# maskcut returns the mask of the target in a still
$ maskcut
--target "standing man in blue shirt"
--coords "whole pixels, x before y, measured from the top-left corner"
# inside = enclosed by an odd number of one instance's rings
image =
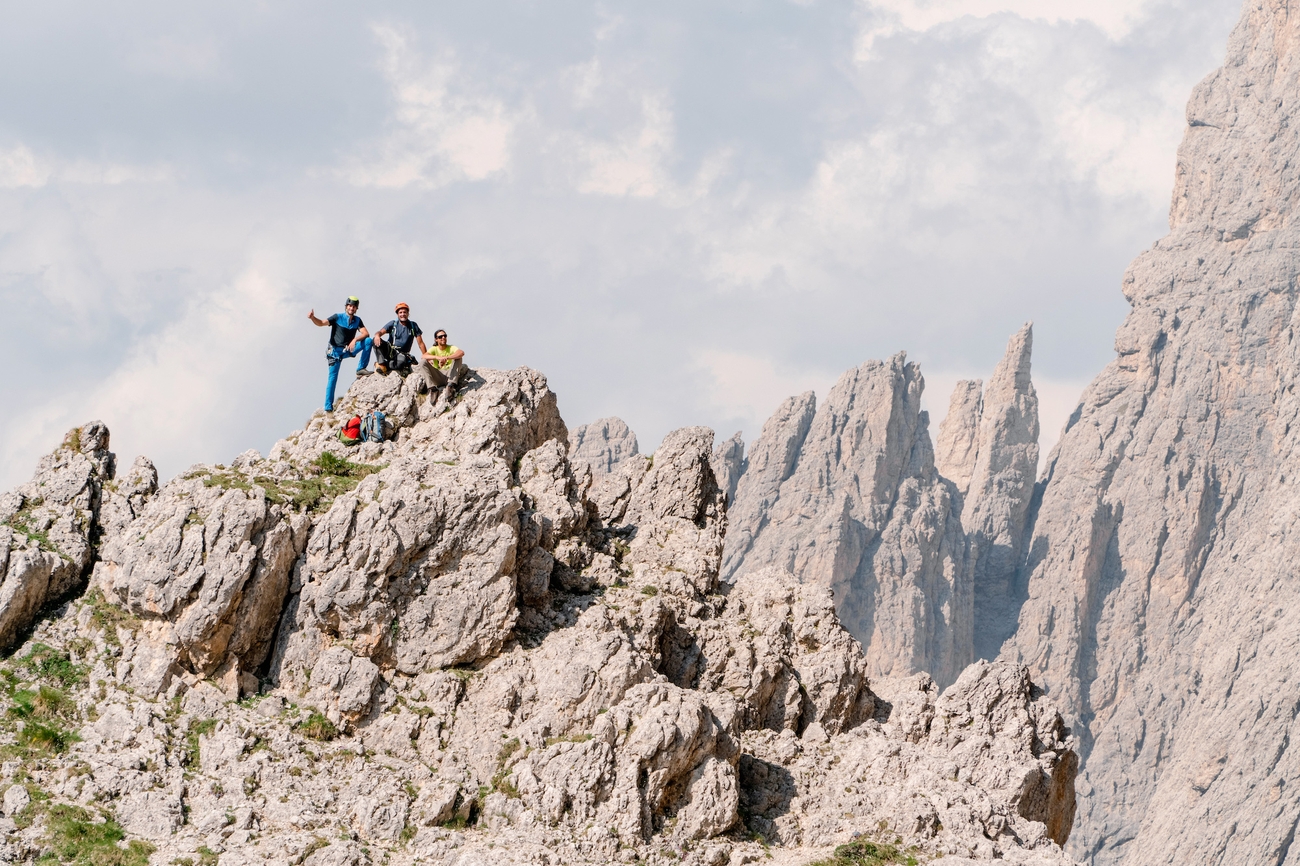
[[[356,372],[358,376],[370,375],[368,367],[372,344],[372,340],[360,317],[356,315],[359,305],[359,298],[351,296],[345,300],[344,313],[331,315],[328,319],[322,320],[315,316],[314,309],[309,312],[308,319],[318,326],[331,328],[330,340],[327,350],[328,375],[324,409],[328,412],[333,411],[333,403],[340,364],[343,359],[360,355]]]

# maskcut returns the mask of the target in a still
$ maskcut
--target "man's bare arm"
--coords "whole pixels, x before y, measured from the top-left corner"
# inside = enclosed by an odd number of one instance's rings
[[[353,339],[348,346],[348,350],[352,351],[357,343],[366,339],[369,335],[368,330],[363,326],[358,330]]]
[[[328,321],[319,319],[315,314],[313,308],[308,315],[309,320],[313,322],[315,325],[323,327],[329,325]]]
[[[417,335],[416,340],[421,351],[421,353],[427,356],[428,350],[426,343],[423,339],[422,335]]]

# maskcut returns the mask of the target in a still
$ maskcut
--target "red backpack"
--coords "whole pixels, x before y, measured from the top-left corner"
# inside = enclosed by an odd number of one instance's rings
[[[354,416],[344,424],[339,434],[340,440],[347,444],[358,444],[361,440],[362,419],[358,416]]]

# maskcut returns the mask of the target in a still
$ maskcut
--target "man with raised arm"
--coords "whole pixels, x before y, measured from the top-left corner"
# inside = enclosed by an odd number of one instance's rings
[[[331,332],[326,354],[328,374],[324,409],[328,412],[333,412],[333,404],[340,364],[343,359],[360,355],[356,372],[358,376],[370,375],[368,368],[372,340],[360,317],[356,315],[360,300],[353,295],[346,299],[343,314],[336,313],[323,320],[316,316],[313,308],[308,315],[309,320],[319,327],[331,327]]]

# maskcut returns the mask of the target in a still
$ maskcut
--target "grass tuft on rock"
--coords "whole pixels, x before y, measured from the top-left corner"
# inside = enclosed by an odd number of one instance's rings
[[[100,822],[92,820],[90,813],[78,806],[60,804],[49,806],[46,813],[47,834],[43,846],[45,851],[37,862],[38,866],[54,866],[61,863],[70,866],[147,866],[150,856],[156,849],[153,845],[139,840],[131,840],[124,849],[117,844],[125,839],[125,832],[119,824],[111,819]]]
[[[832,858],[815,861],[807,866],[887,866],[887,864],[901,864],[901,866],[917,866],[918,860],[908,852],[902,851],[894,845],[859,840],[835,847]]]
[[[304,736],[320,741],[329,741],[335,739],[338,735],[338,729],[328,718],[318,711],[312,710],[303,721],[298,724],[296,730]]]
[[[30,652],[20,660],[20,664],[36,677],[50,682],[54,682],[66,689],[84,683],[87,677],[85,668],[72,662],[68,653],[41,643],[36,643]]]
[[[277,478],[261,475],[254,477],[253,482],[264,490],[267,500],[274,504],[289,504],[299,511],[318,513],[326,510],[337,497],[354,489],[362,479],[382,469],[386,466],[354,463],[328,452],[323,452],[314,462],[299,467],[300,478]]]
[[[207,718],[208,719],[193,720],[189,723],[185,744],[185,749],[182,759],[183,765],[189,768],[195,768],[199,766],[201,757],[200,746],[200,736],[211,734],[217,725],[217,719]]]
[[[17,746],[25,754],[21,757],[26,757],[35,752],[47,754],[60,754],[67,751],[71,744],[79,741],[80,737],[74,731],[69,731],[54,723],[48,724],[33,720],[25,722],[17,737]]]
[[[140,620],[123,608],[109,601],[98,587],[94,587],[83,596],[83,601],[91,607],[92,611],[90,622],[91,626],[100,630],[107,645],[120,647],[121,643],[118,631],[119,626],[131,631],[138,631],[141,625]]]

